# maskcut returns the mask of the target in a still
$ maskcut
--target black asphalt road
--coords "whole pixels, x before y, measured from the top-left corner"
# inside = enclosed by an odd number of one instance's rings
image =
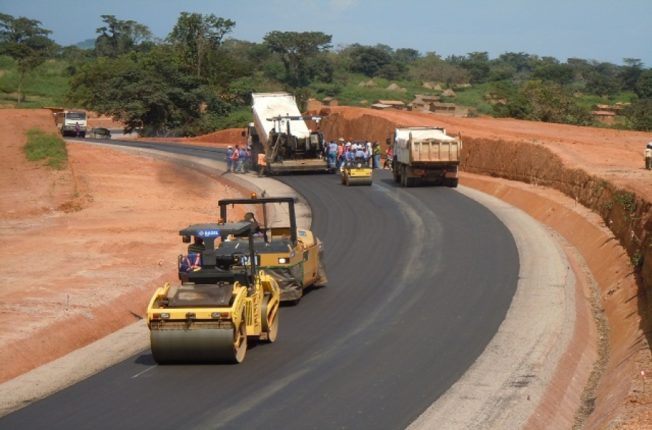
[[[312,208],[314,232],[324,241],[329,286],[308,292],[298,306],[282,308],[278,343],[251,347],[243,365],[192,365],[156,366],[147,350],[80,383],[0,419],[1,429],[193,429],[197,428],[280,429],[403,429],[453,384],[483,351],[505,316],[518,282],[518,254],[510,233],[490,211],[452,189],[439,187],[398,189],[387,172],[377,171],[372,187],[342,187],[338,175],[303,175],[282,178],[305,198]],[[165,145],[158,148],[219,158],[223,155],[209,150]]]

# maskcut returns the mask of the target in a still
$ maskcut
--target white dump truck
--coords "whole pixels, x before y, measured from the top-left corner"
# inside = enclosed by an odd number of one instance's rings
[[[458,184],[458,170],[462,145],[461,138],[447,135],[445,128],[431,127],[406,127],[395,129],[393,140],[393,159],[392,168],[395,181],[406,187],[424,183],[440,184],[455,188]]]
[[[87,130],[87,115],[85,111],[71,111],[66,110],[55,113],[55,122],[63,137],[64,136],[72,136],[85,137]]]
[[[257,154],[262,151],[266,156],[266,173],[271,174],[299,171],[328,171],[327,159],[324,155],[323,135],[319,132],[311,131],[306,124],[306,120],[319,121],[320,117],[304,116],[300,113],[294,96],[284,92],[275,92],[271,93],[252,93],[252,105],[255,133],[249,126],[248,139],[252,149],[252,158],[256,160]]]

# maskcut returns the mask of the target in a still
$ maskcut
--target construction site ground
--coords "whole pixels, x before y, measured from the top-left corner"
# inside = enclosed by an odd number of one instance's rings
[[[34,127],[57,133],[48,110],[0,110],[0,232],[1,254],[0,323],[0,383],[5,382],[142,319],[149,295],[165,280],[174,278],[180,243],[175,240],[179,226],[197,220],[214,219],[216,212],[215,202],[220,198],[244,195],[248,191],[227,175],[208,181],[199,173],[193,173],[175,163],[104,147],[68,142],[69,164],[63,171],[52,171],[41,164],[26,161],[23,149],[26,131]],[[643,170],[643,149],[652,134],[488,118],[458,118],[417,113],[393,112],[340,107],[327,110],[331,119],[323,125],[326,136],[385,141],[388,131],[395,125],[437,125],[464,136],[469,171],[486,175],[463,174],[462,183],[506,200],[559,231],[579,251],[598,284],[601,296],[596,305],[608,322],[608,332],[590,335],[590,326],[578,338],[608,336],[608,359],[595,392],[595,409],[586,427],[640,429],[652,427],[652,388],[645,384],[645,372],[652,372],[649,347],[646,338],[645,302],[638,290],[630,259],[610,234],[604,220],[558,190],[542,186],[539,173],[551,169],[580,169],[623,189],[631,191],[645,201],[652,202],[652,171]],[[241,130],[230,130],[186,141],[195,144],[222,146],[242,142]],[[556,371],[559,379],[573,378],[573,365]],[[550,394],[548,415],[559,401]],[[519,161],[527,159],[529,168],[525,170]],[[495,176],[511,177],[522,182],[509,181]],[[494,142],[502,142],[498,149],[492,150]],[[532,169],[532,159],[540,164]]]

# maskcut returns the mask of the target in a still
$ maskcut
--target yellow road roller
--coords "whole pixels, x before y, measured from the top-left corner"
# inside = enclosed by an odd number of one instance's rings
[[[373,170],[369,166],[367,161],[363,160],[353,160],[345,163],[342,168],[341,177],[341,183],[347,186],[354,185],[372,185],[372,174]]]
[[[179,271],[184,273],[179,285],[166,284],[155,292],[148,305],[147,314],[152,354],[155,361],[160,364],[197,362],[202,363],[239,363],[244,360],[249,338],[270,344],[276,340],[278,333],[278,318],[280,299],[280,290],[274,278],[259,269],[259,257],[255,254],[253,230],[253,224],[249,222],[232,223],[212,223],[191,225],[179,232],[186,244],[195,238],[187,254],[179,257]],[[219,254],[216,249],[221,243],[236,238],[247,238],[249,244],[248,251],[241,252],[237,251],[227,255]]]
[[[295,199],[291,197],[269,197],[259,198],[253,192],[250,198],[232,199],[223,199],[218,201],[221,220],[227,220],[235,211],[240,217],[244,212],[244,220],[254,223],[254,244],[256,255],[260,258],[259,267],[276,279],[281,291],[281,301],[297,304],[308,287],[326,286],[327,280],[322,256],[323,248],[321,241],[309,230],[296,227]],[[241,237],[234,240],[222,242],[217,250],[219,255],[229,255],[248,246],[247,241]]]

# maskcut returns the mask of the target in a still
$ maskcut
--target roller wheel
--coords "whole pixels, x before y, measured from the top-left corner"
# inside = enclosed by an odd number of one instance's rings
[[[261,310],[262,314],[262,323],[263,329],[266,334],[264,341],[268,343],[272,343],[276,341],[278,334],[278,316],[279,318],[278,308],[271,322],[269,320],[269,311],[268,306],[270,297],[266,296],[263,302]]]
[[[247,341],[246,324],[245,315],[243,314],[238,328],[234,329],[233,348],[233,362],[237,363],[241,363],[244,359],[246,354],[247,348]]]
[[[299,296],[296,298],[288,302],[293,306],[295,306],[299,304],[303,296],[303,285],[301,285],[301,288],[299,292]]]
[[[230,362],[240,363],[244,358],[247,347],[246,326],[244,319],[238,328],[224,329],[178,329],[152,330],[150,335],[152,354],[155,361],[160,364],[187,363],[195,362],[202,363]]]

